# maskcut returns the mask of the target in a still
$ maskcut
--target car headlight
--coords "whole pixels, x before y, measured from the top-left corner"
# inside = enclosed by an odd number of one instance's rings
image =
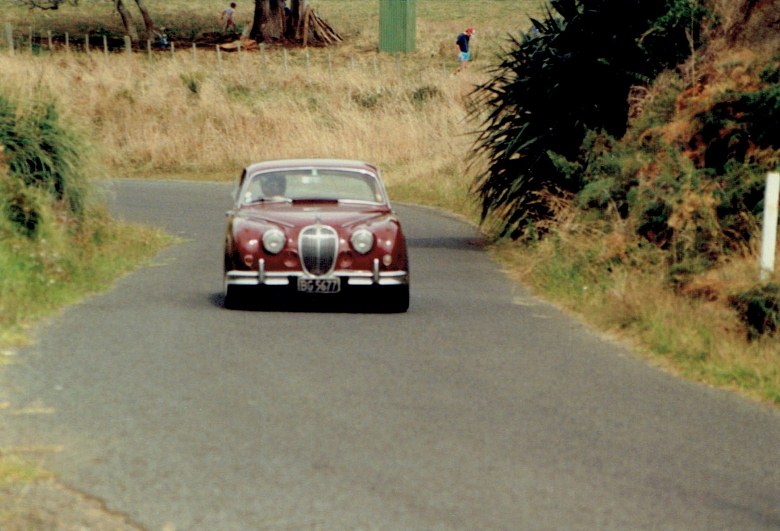
[[[270,254],[277,254],[283,249],[286,241],[286,237],[282,231],[278,229],[270,229],[263,234],[262,241],[264,250]]]
[[[374,236],[369,230],[363,229],[359,229],[353,233],[350,239],[350,243],[355,251],[361,254],[366,254],[372,249],[374,242]]]

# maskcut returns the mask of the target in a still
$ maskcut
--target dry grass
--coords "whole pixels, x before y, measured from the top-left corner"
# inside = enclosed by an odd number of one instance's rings
[[[440,69],[419,70],[409,63],[380,58],[375,68],[372,60],[337,64],[322,51],[312,51],[307,62],[302,53],[290,54],[286,64],[280,51],[264,54],[223,55],[219,63],[215,53],[198,52],[194,60],[191,52],[155,58],[96,55],[52,58],[0,57],[0,66],[6,75],[6,82],[22,92],[56,94],[70,121],[79,124],[95,141],[111,175],[144,175],[177,174],[217,180],[231,178],[249,161],[302,156],[359,158],[373,161],[385,168],[388,184],[420,183],[431,176],[465,173],[462,161],[471,144],[461,96],[477,78],[465,76],[456,79]]]
[[[669,288],[665,256],[656,249],[638,245],[635,235],[621,233],[615,225],[609,235],[587,225],[563,222],[558,232],[529,248],[510,242],[496,244],[494,251],[513,277],[543,296],[613,337],[631,343],[637,352],[666,370],[695,381],[735,391],[774,405],[780,405],[780,350],[774,337],[750,342],[728,301],[728,296],[753,285],[758,276],[758,260],[755,250],[746,249],[744,255],[730,258],[686,286],[687,293],[682,297]],[[778,283],[780,276],[776,274],[772,281]]]
[[[468,134],[477,125],[466,121],[465,95],[486,76],[485,69],[506,41],[506,35],[528,26],[529,14],[538,13],[542,4],[492,0],[475,4],[434,0],[419,0],[417,52],[396,56],[376,53],[379,21],[375,3],[361,0],[320,0],[314,8],[346,37],[346,45],[330,49],[283,49],[276,46],[250,53],[215,53],[213,48],[193,50],[180,44],[175,54],[104,54],[97,48],[90,55],[46,51],[32,57],[22,43],[14,56],[0,55],[4,81],[23,93],[54,93],[73,120],[81,125],[96,142],[110,176],[179,176],[202,179],[230,180],[248,161],[299,156],[345,157],[369,160],[383,167],[389,187],[405,194],[434,196],[441,182],[451,190],[440,204],[466,206],[463,197],[469,185],[464,160],[474,138]],[[65,7],[57,18],[38,12],[26,13],[34,35],[50,24],[59,32],[69,29],[83,33],[94,27],[118,32],[118,19],[104,3],[81,3],[79,8]],[[147,1],[151,13],[179,37],[197,20],[206,31],[219,15],[207,2],[178,2]],[[468,24],[479,28],[474,43],[475,60],[468,71],[455,78],[454,36]],[[22,42],[29,31],[21,21],[22,11],[9,9],[4,14],[17,28]],[[78,15],[78,24],[64,22]]]

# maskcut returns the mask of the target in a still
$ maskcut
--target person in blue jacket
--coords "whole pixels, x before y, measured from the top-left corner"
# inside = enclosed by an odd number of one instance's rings
[[[455,72],[457,73],[464,69],[471,58],[470,47],[470,39],[475,33],[474,27],[469,27],[464,32],[459,34],[456,40],[456,44],[458,51],[458,58],[459,64]]]

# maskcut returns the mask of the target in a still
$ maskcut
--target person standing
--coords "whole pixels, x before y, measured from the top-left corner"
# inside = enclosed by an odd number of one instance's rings
[[[231,2],[228,8],[223,11],[221,19],[225,21],[224,32],[226,32],[230,29],[235,32],[237,31],[237,26],[234,20],[236,4],[235,2]]]
[[[474,27],[468,27],[464,32],[459,34],[456,40],[456,44],[458,51],[458,58],[459,64],[455,72],[458,73],[466,67],[471,58],[470,47],[470,39],[475,33]]]

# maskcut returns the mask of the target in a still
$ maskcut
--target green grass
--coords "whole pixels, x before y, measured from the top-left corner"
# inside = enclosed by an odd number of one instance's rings
[[[99,237],[90,242],[68,242],[59,248],[53,248],[45,241],[34,243],[11,237],[5,237],[0,243],[0,265],[3,273],[0,279],[0,348],[13,346],[23,341],[25,337],[24,331],[27,325],[58,310],[62,306],[76,302],[89,293],[107,289],[116,278],[128,272],[153,256],[161,247],[170,243],[171,239],[159,230],[104,220]]]

